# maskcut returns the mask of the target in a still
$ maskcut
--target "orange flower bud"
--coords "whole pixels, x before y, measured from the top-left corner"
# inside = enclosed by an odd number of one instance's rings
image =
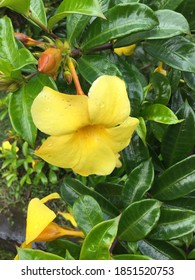
[[[59,49],[53,48],[49,48],[43,52],[40,57],[38,61],[38,71],[52,76],[54,78],[56,77],[58,69],[59,69],[62,59],[61,51]]]
[[[25,46],[35,46],[41,44],[42,44],[42,42],[35,40],[29,37],[25,34],[17,32],[14,33],[14,34],[16,38],[22,42]]]

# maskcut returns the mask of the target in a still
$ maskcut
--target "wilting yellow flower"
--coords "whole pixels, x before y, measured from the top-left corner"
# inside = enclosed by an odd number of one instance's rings
[[[167,75],[167,71],[163,68],[163,64],[161,61],[156,69],[155,67],[154,73],[157,72],[165,76]]]
[[[114,168],[121,165],[118,152],[124,149],[129,143],[132,135],[139,121],[135,118],[130,117],[130,103],[127,95],[125,83],[119,77],[104,75],[95,80],[90,89],[88,95],[73,95],[63,94],[45,86],[34,101],[31,110],[34,123],[43,132],[52,136],[48,137],[39,149],[35,151],[35,154],[51,164],[64,168],[71,168],[77,173],[86,176],[92,174],[103,175],[110,174]]]
[[[123,55],[128,56],[132,55],[136,46],[136,44],[134,44],[124,47],[114,48],[114,52],[118,55],[120,56]]]

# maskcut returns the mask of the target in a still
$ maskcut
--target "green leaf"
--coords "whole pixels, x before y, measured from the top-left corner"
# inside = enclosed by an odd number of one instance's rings
[[[31,106],[34,99],[41,90],[42,90],[43,86],[47,85],[53,88],[54,88],[54,85],[52,81],[48,76],[44,75],[36,75],[38,76],[32,78],[29,82],[17,91],[10,96],[9,109],[9,114],[12,125],[15,131],[26,141],[32,146],[34,146],[34,143],[36,138],[37,130],[33,122],[31,114]]]
[[[129,173],[130,172],[142,162],[150,158],[149,152],[147,147],[144,145],[142,141],[137,134],[134,134],[129,145],[122,151],[122,157],[125,168],[127,173]]]
[[[117,218],[110,220],[105,221],[98,224],[89,232],[84,241],[81,250],[80,256],[80,260],[107,260],[111,259],[109,250],[113,242],[116,237],[118,226],[118,222],[119,218],[117,216]]]
[[[152,195],[156,198],[164,201],[176,199],[188,194],[193,191],[195,190],[195,168],[194,170],[195,162],[195,155],[193,155],[177,163],[169,168],[157,178],[152,188]]]
[[[152,8],[156,10],[165,9],[175,10],[184,0],[158,0],[159,1],[153,0],[149,0],[149,3]]]
[[[188,21],[189,22],[191,31],[194,31],[195,29],[195,20],[194,16],[195,10],[195,2],[190,0],[185,0],[185,1],[183,0],[181,4],[180,5],[177,10],[182,14],[185,16]],[[178,1],[180,0],[176,0]]]
[[[25,249],[17,248],[19,259],[20,260],[63,260],[65,259],[61,257],[57,255],[56,255],[46,252],[45,252],[41,250],[29,249]]]
[[[139,165],[129,174],[123,190],[122,195],[123,202],[125,206],[126,207],[133,202],[139,200],[143,197],[147,190],[149,190],[153,181],[154,175],[154,171],[151,159],[148,160],[143,162]]]
[[[161,147],[161,152],[165,165],[168,167],[174,164],[179,161],[184,159],[190,155],[193,151],[193,150],[195,143],[195,114],[191,107],[190,107],[188,103],[184,103],[180,108],[178,112],[177,113],[177,117],[184,120],[183,122],[176,125],[172,127],[168,127],[164,136]]]
[[[119,255],[114,255],[113,258],[115,260],[151,260],[151,258],[147,256],[135,254],[123,254]]]
[[[170,99],[171,95],[171,86],[168,78],[165,76],[157,72],[153,74],[150,81],[152,85],[154,92],[152,97],[152,101],[153,103],[157,103],[165,105],[167,105]],[[148,95],[149,95],[148,93],[147,97],[148,99]]]
[[[81,49],[86,50],[103,44],[111,40],[111,39],[115,39],[126,36],[132,33],[151,29],[158,24],[158,20],[154,13],[150,8],[145,5],[136,3],[134,4],[120,4],[112,8],[105,13],[107,20],[103,21],[99,18],[94,21],[86,31],[83,40],[83,44],[81,45]]]
[[[121,216],[121,218],[119,222],[119,226],[118,233],[119,239],[127,241],[137,241],[144,238],[153,228],[156,224],[160,216],[160,212],[161,202],[158,201],[153,199],[147,199],[132,203],[129,207],[125,209]]]
[[[152,104],[154,105],[150,105],[145,108],[142,113],[142,117],[147,120],[149,120],[164,124],[176,124],[181,122],[184,120],[178,120],[177,116],[167,107],[161,104]]]
[[[162,208],[160,218],[156,226],[152,231],[149,236],[149,238],[159,240],[166,240],[175,239],[185,235],[194,231],[195,229],[195,212],[193,211],[181,209]]]
[[[1,0],[0,3],[0,8],[3,7],[7,7],[20,14],[22,14],[27,16],[29,11],[30,5],[30,0]]]
[[[86,234],[97,224],[103,221],[104,221],[104,219],[102,211],[99,205],[96,200],[93,197],[86,195],[82,196],[80,196],[75,202],[73,206],[73,214],[76,221],[80,229]]]
[[[59,21],[68,15],[73,13],[86,15],[100,17],[104,19],[106,19],[105,18],[101,10],[98,0],[70,0],[68,1],[64,0],[60,5],[57,10],[54,16],[51,17],[48,22],[48,26],[50,29]]]
[[[182,197],[174,200],[168,201],[166,201],[166,205],[181,209],[186,209],[195,211],[195,197],[190,197],[190,196],[188,197]]]
[[[189,25],[185,17],[181,14],[177,12],[169,10],[159,10],[154,13],[156,16],[159,22],[159,24],[152,29],[148,31],[139,32],[126,37],[127,38],[121,38],[123,39],[117,41],[115,45],[117,47],[128,45],[145,39],[162,39],[169,38],[182,34],[190,34],[190,30]]]
[[[100,76],[103,75],[112,75],[122,77],[122,74],[114,63],[104,56],[102,55],[83,55],[78,61],[78,67],[79,71],[84,78],[91,84]]]
[[[195,73],[185,72],[182,73],[182,74],[185,81],[189,88],[191,88],[194,92],[195,90]]]
[[[92,189],[89,188],[84,185],[79,181],[75,179],[70,178],[66,178],[63,183],[61,187],[61,195],[62,197],[68,204],[72,206],[77,198],[81,195],[87,195],[91,196],[97,201],[104,212],[111,216],[115,216],[119,214],[119,212],[117,208],[110,202],[100,194]]]
[[[145,41],[144,47],[145,51],[149,53],[150,55],[176,69],[183,71],[191,72],[195,72],[195,44],[187,39],[181,36],[177,36],[167,40],[150,40],[146,42]]]
[[[78,259],[80,254],[80,246],[76,243],[68,240],[62,239],[56,239],[56,240],[49,242],[46,243],[46,248],[50,253],[59,255],[59,256],[63,257],[65,256],[65,252],[68,251],[71,255],[72,256],[76,259]]]
[[[45,8],[44,4],[42,0],[32,0],[34,1],[30,1],[30,10],[33,18],[34,18],[42,24],[42,25],[47,26],[47,20],[46,15]]]
[[[138,241],[139,249],[143,254],[148,256],[156,260],[183,260],[185,259],[185,255],[181,253],[181,250],[180,250],[176,247],[170,243],[166,241],[148,240],[140,240],[139,243]]]
[[[139,119],[139,123],[136,129],[136,131],[139,136],[143,142],[145,146],[147,145],[146,142],[147,129],[146,126],[144,119],[141,117],[137,118]]]

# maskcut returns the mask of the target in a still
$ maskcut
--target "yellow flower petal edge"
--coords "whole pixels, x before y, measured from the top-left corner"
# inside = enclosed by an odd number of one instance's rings
[[[59,214],[65,218],[67,220],[75,227],[77,227],[77,224],[72,214],[66,212],[62,212],[58,211],[58,215]]]
[[[79,96],[75,95],[63,94],[52,89],[48,87],[44,87],[42,91],[39,94],[34,100],[31,109],[32,118],[34,123],[39,130],[47,134],[52,135],[62,135],[70,133],[84,126],[89,123],[88,108],[88,100],[87,96]]]
[[[35,240],[36,238],[48,225],[50,223],[55,219],[56,215],[56,214],[45,205],[44,205],[42,201],[37,198],[34,198],[29,202],[27,214],[27,218],[26,235],[26,243],[27,245]]]
[[[103,125],[107,127],[112,127],[117,125],[124,121],[128,117],[130,113],[130,102],[127,94],[126,87],[124,81],[117,77],[113,76],[104,75],[95,80],[90,89],[88,94],[89,98],[88,104],[89,108],[89,115],[91,124],[98,124]]]
[[[48,202],[50,200],[56,199],[60,199],[61,198],[59,194],[56,192],[54,193],[52,193],[48,195],[41,199],[41,202],[44,203]]]
[[[136,46],[136,44],[134,44],[124,47],[114,48],[114,52],[118,55],[120,56],[123,55],[128,56],[132,55]]]

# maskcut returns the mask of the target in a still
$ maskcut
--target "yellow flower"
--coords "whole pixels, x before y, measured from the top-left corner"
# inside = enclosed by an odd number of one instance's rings
[[[115,76],[110,76],[104,75],[95,80],[90,89],[88,95],[73,95],[63,94],[45,86],[34,101],[31,110],[34,123],[43,132],[52,136],[48,137],[39,149],[35,151],[35,154],[51,164],[64,168],[71,168],[80,175],[87,176],[91,174],[104,175],[110,174],[114,168],[121,165],[118,152],[124,149],[129,143],[132,135],[139,121],[135,118],[129,117],[130,111],[130,103],[128,98],[124,81]]]
[[[0,147],[0,150],[4,150],[11,151],[12,147],[12,143],[11,145],[9,141],[5,141],[3,142],[2,143],[2,147]],[[16,152],[20,151],[19,150],[19,149],[16,145]]]
[[[114,52],[118,55],[120,56],[123,55],[128,56],[132,55],[136,46],[136,44],[131,44],[133,45],[126,46],[126,47],[114,48]]]
[[[167,71],[163,68],[163,64],[161,61],[156,69],[155,67],[154,73],[157,72],[165,76],[167,75]]]

